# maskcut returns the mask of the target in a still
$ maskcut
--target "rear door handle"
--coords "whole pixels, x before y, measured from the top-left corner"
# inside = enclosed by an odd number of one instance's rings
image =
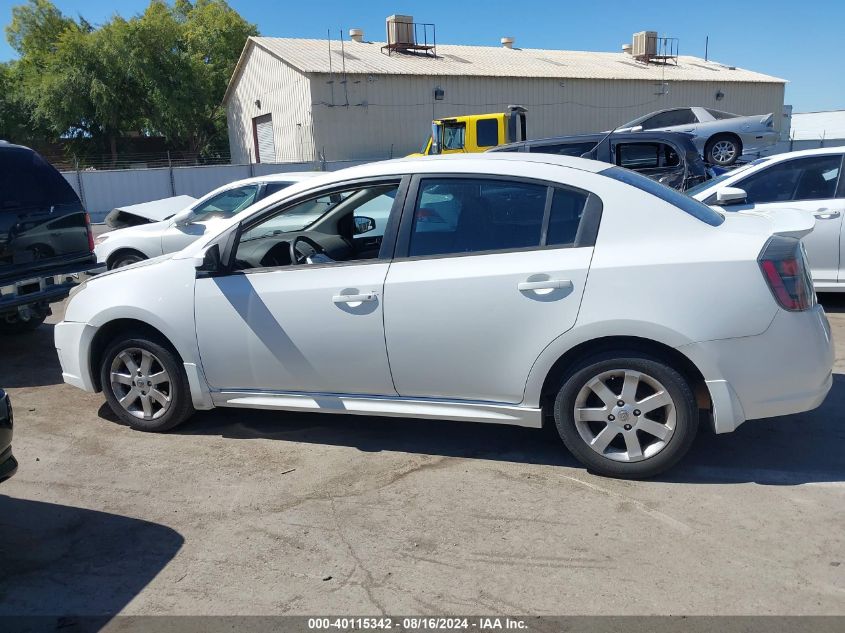
[[[572,289],[573,285],[571,281],[569,280],[547,279],[549,280],[531,281],[520,282],[517,287],[519,291],[529,291],[549,289]]]
[[[814,213],[814,217],[818,219],[823,219],[823,220],[840,218],[841,212],[837,210],[833,211],[824,208],[822,209],[818,209],[816,213]]]
[[[342,295],[335,295],[332,297],[332,301],[337,304],[342,303],[352,303],[371,302],[377,300],[377,292],[368,292],[370,293]]]

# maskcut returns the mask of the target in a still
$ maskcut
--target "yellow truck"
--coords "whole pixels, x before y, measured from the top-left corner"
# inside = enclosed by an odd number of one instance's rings
[[[440,154],[483,152],[498,145],[526,140],[526,108],[519,106],[508,106],[508,112],[457,116],[432,121],[432,135],[427,141],[421,153],[410,154],[412,156],[420,156]]]

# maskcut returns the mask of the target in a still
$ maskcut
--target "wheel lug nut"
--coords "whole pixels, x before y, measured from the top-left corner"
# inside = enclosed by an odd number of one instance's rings
[[[623,400],[619,400],[617,403],[618,406],[621,407],[625,405],[625,404]]]
[[[639,416],[641,415],[641,411],[637,409],[633,411],[633,413],[635,416]]]
[[[612,414],[608,416],[608,420],[612,422],[613,421],[615,420],[615,416]]]
[[[632,428],[633,427],[629,424],[625,424],[623,428],[627,431],[630,431]]]

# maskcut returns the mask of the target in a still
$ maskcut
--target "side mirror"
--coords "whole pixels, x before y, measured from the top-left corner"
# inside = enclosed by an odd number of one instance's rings
[[[643,130],[643,126],[642,125],[638,125],[633,127],[628,130],[633,133],[640,132],[644,131]]]
[[[203,251],[194,256],[194,266],[198,272],[204,272],[213,274],[221,271],[222,265],[219,244],[214,243]]]
[[[186,226],[192,223],[193,214],[191,208],[180,212],[173,217],[173,223],[177,226]]]
[[[716,197],[716,204],[723,206],[746,203],[747,195],[746,191],[740,188],[730,187],[724,187],[717,192]]]
[[[358,235],[374,230],[376,227],[376,223],[373,218],[364,216],[358,216],[354,218],[354,227],[353,234]]]

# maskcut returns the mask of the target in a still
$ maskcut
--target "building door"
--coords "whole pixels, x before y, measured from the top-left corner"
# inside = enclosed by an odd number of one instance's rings
[[[266,114],[253,119],[253,126],[256,162],[272,163],[276,161],[272,119],[271,114]]]

